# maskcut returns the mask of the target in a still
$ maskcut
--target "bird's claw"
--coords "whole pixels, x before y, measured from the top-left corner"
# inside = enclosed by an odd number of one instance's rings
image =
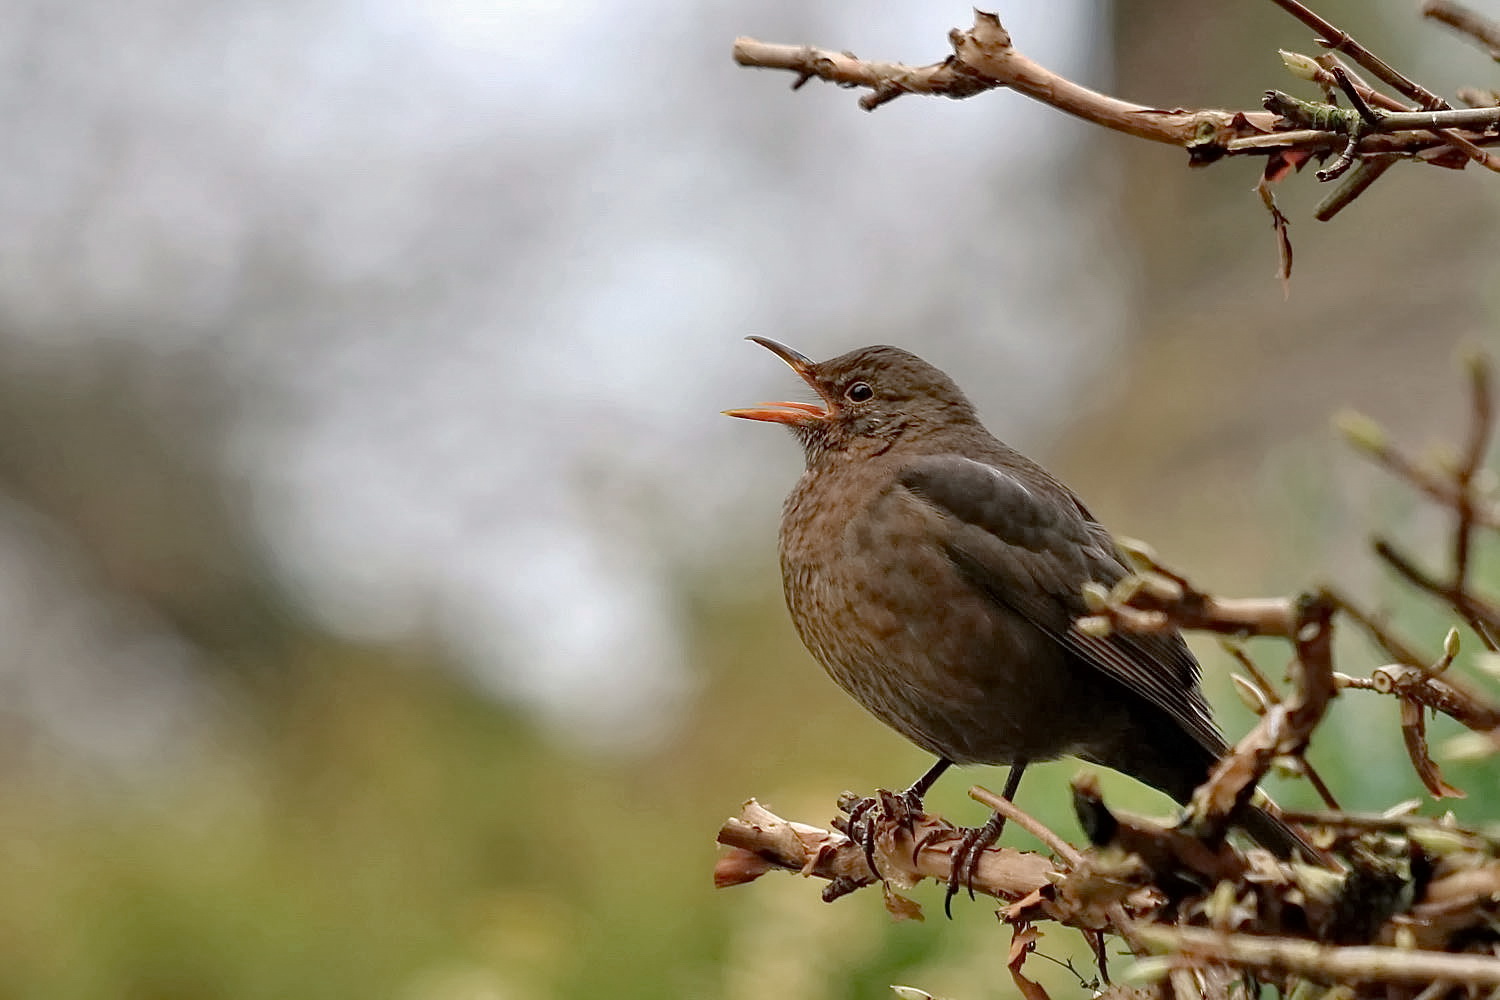
[[[875,858],[877,836],[883,826],[888,824],[909,833],[913,831],[916,817],[922,814],[923,805],[921,795],[911,789],[899,793],[880,788],[873,796],[858,797],[848,794],[840,798],[839,807],[848,817],[834,820],[834,826],[862,847],[867,865],[877,879],[884,879]],[[919,844],[913,854],[913,859],[924,844]]]
[[[961,888],[966,889],[970,899],[975,899],[973,880],[984,851],[998,840],[1004,828],[1006,818],[996,813],[983,826],[962,829],[959,845],[952,852],[950,873],[944,899],[944,913],[952,920],[951,903]]]

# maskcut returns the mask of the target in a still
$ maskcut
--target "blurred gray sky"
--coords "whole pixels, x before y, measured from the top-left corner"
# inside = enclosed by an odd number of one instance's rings
[[[787,394],[790,375],[742,336],[768,334],[822,357],[871,341],[908,345],[958,374],[1002,436],[1033,444],[1048,430],[1037,409],[1108,356],[1123,277],[1112,237],[1107,170],[1069,157],[1085,127],[1007,93],[961,103],[908,98],[866,115],[851,93],[732,66],[728,47],[737,34],[852,49],[866,56],[924,62],[942,57],[947,30],[970,17],[966,6],[763,3],[267,3],[152,0],[131,4],[12,2],[0,9],[1,114],[9,153],[0,184],[0,333],[42,360],[125,338],[167,362],[187,351],[209,362],[233,388],[227,456],[273,562],[331,626],[353,636],[391,638],[436,622],[491,689],[524,700],[594,740],[648,736],[691,687],[664,573],[679,561],[759,543],[770,558],[780,499],[800,468],[791,441],[718,416],[718,409]],[[1098,4],[1016,4],[1002,13],[1023,52],[1086,81],[1104,83],[1090,30]]]

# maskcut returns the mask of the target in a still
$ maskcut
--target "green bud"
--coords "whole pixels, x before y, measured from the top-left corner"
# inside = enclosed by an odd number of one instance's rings
[[[1323,71],[1316,61],[1307,56],[1285,50],[1278,50],[1280,56],[1286,69],[1294,76],[1307,81],[1316,81]]]
[[[1388,446],[1388,438],[1383,428],[1372,418],[1360,412],[1345,409],[1335,417],[1334,424],[1350,444],[1359,449],[1376,455],[1383,454]]]

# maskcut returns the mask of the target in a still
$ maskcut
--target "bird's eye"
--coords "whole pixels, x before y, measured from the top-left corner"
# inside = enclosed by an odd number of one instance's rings
[[[868,383],[862,382],[856,382],[848,387],[845,394],[848,399],[854,402],[861,402],[866,401],[873,397],[874,391]]]

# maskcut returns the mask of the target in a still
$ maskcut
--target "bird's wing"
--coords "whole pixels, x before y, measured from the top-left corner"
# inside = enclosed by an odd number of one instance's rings
[[[959,570],[996,602],[1008,606],[1083,660],[1166,712],[1206,748],[1218,754],[1225,745],[1198,687],[1199,666],[1179,634],[1086,636],[1073,629],[1074,621],[1087,613],[1081,590],[1090,579],[1109,587],[1128,573],[1107,531],[1094,520],[1070,492],[1042,472],[1026,477],[954,454],[915,459],[902,470],[900,484],[943,515],[945,549]]]

